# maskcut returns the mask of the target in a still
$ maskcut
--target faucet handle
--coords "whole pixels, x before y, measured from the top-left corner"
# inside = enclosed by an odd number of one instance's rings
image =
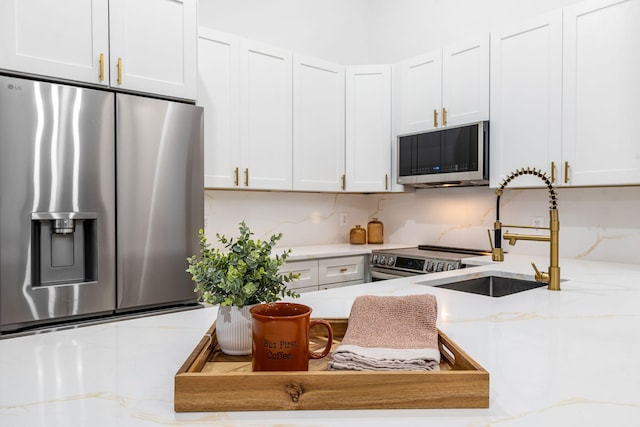
[[[487,230],[491,250],[492,254],[492,261],[495,261],[500,262],[504,261],[504,256],[503,249],[500,247],[494,247],[494,246],[491,235],[491,230]]]
[[[548,283],[550,278],[549,273],[545,272],[541,272],[537,267],[534,262],[530,262],[532,266],[535,271],[535,280],[539,282]]]

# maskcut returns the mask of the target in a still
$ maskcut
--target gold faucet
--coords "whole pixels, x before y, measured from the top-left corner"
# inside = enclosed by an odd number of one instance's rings
[[[496,220],[494,224],[494,239],[495,245],[491,245],[493,261],[504,261],[504,254],[501,246],[502,234],[502,228],[537,229],[549,230],[549,235],[518,234],[506,232],[503,239],[508,241],[510,245],[514,245],[519,240],[549,242],[550,246],[550,264],[547,272],[542,272],[536,267],[535,263],[531,263],[535,271],[535,281],[548,283],[548,290],[560,291],[560,278],[559,255],[558,249],[559,243],[559,223],[557,205],[557,197],[551,181],[541,170],[525,168],[513,172],[504,180],[496,191],[497,198],[496,205]],[[500,201],[504,189],[510,181],[521,175],[533,175],[542,179],[549,189],[551,205],[549,209],[550,221],[549,227],[540,227],[509,225],[505,225],[501,224],[499,215]],[[489,231],[489,239],[491,243],[491,234]]]

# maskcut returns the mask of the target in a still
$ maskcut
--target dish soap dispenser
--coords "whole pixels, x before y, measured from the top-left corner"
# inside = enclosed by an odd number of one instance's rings
[[[383,244],[383,223],[376,218],[372,218],[372,219],[367,225],[368,244]]]

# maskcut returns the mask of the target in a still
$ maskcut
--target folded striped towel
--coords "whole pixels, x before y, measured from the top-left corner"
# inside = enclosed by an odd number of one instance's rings
[[[426,294],[422,295],[394,296],[361,296],[356,298],[350,312],[348,326],[341,344],[333,354],[328,366],[330,370],[439,370],[440,354],[438,347],[438,334],[436,325],[437,315],[437,302],[433,295]]]

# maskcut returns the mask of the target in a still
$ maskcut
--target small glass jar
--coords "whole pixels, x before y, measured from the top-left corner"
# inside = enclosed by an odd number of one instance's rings
[[[366,230],[359,225],[355,225],[355,227],[350,230],[350,244],[365,244],[367,240],[366,238],[366,234],[367,234]]]
[[[367,228],[368,244],[383,244],[383,223],[376,218],[372,218],[372,220],[367,224]]]

